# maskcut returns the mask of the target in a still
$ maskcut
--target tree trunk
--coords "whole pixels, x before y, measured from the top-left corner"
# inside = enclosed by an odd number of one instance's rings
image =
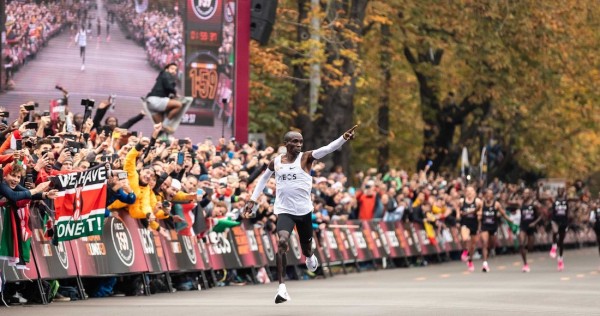
[[[293,103],[292,107],[296,114],[295,121],[295,126],[299,129],[303,136],[304,140],[304,150],[310,150],[314,149],[314,134],[313,123],[310,116],[309,103],[310,86],[307,82],[301,81],[297,81],[295,85],[296,87],[296,91],[293,98]],[[301,26],[308,15],[307,5],[309,1],[305,0],[298,0],[298,18],[297,39],[298,42],[307,41],[310,37],[310,31],[305,27]],[[295,65],[293,68],[293,76],[296,78],[306,78],[306,74],[303,65]],[[296,56],[297,58],[301,58],[301,56]]]
[[[391,66],[390,41],[391,33],[389,25],[383,24],[381,26],[381,38],[380,43],[381,47],[380,58],[380,68],[383,75],[382,86],[378,115],[378,126],[380,138],[378,148],[379,155],[378,156],[377,165],[379,172],[384,173],[387,171],[390,151],[389,136],[389,106],[390,96],[391,74]]]
[[[358,73],[356,61],[346,57],[340,57],[339,51],[341,49],[351,50],[358,55],[359,49],[358,43],[348,38],[344,38],[342,30],[338,30],[336,41],[329,42],[326,47],[329,63],[338,58],[343,59],[343,64],[340,68],[344,76],[351,78],[349,83],[340,87],[333,87],[329,85],[323,85],[322,104],[322,115],[315,124],[314,143],[315,147],[323,146],[340,137],[343,133],[354,125],[354,96],[356,92],[356,80]],[[332,2],[334,12],[338,12],[340,17],[349,20],[345,28],[362,38],[364,20],[368,0],[349,0],[337,1]],[[350,172],[349,166],[351,150],[349,143],[323,160],[329,168],[340,164],[346,173]]]

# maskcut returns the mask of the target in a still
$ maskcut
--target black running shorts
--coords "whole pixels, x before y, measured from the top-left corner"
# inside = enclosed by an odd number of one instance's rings
[[[312,241],[313,230],[312,225],[312,212],[301,216],[293,215],[285,213],[278,214],[277,225],[277,231],[287,231],[290,235],[295,226],[299,235],[300,243],[307,243]]]

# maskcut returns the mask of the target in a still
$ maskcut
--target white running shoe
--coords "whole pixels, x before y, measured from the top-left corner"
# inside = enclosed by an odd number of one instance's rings
[[[306,262],[305,260],[306,266],[310,272],[315,272],[317,269],[319,264],[318,261],[318,260],[314,253],[310,258],[306,258]]]
[[[279,284],[279,286],[275,299],[275,303],[278,304],[283,303],[287,301],[291,301],[291,298],[288,293],[286,288],[285,284]]]
[[[85,70],[85,66],[83,63],[81,66],[81,71],[84,71]]]

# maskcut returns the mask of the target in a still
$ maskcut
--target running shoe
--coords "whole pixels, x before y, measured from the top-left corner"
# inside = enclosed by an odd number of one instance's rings
[[[468,269],[469,272],[474,272],[474,265],[472,261],[470,261],[467,263]]]
[[[489,272],[489,266],[486,260],[483,264],[482,271],[485,272]]]
[[[318,266],[318,261],[317,257],[313,254],[310,258],[306,258],[306,261],[305,261],[307,269],[311,272],[315,272],[317,270]]]
[[[553,244],[549,253],[549,256],[552,258],[556,258],[557,256],[557,248],[556,244]]]
[[[530,268],[528,264],[525,264],[522,269],[522,272],[526,272],[526,273],[530,272]]]
[[[277,294],[275,298],[275,303],[278,304],[283,303],[287,301],[291,301],[291,298],[287,292],[287,290],[285,284],[280,284],[278,289]]]
[[[461,259],[461,260],[466,262],[468,259],[468,252],[469,251],[465,250],[462,252]]]
[[[559,258],[558,261],[558,271],[563,271],[564,269],[564,262],[562,258]]]

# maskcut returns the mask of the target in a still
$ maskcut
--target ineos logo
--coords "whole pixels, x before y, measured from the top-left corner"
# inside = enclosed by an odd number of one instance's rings
[[[227,254],[232,252],[232,248],[230,242],[225,238],[224,233],[217,233],[213,231],[214,232],[210,232],[209,237],[214,254],[215,253],[220,255],[221,254]]]
[[[191,240],[189,236],[183,235],[182,236],[183,242],[186,253],[189,259],[192,264],[196,264],[197,263],[197,259],[195,251]]]
[[[192,0],[192,6],[193,10],[196,16],[202,20],[207,20],[213,17],[217,9],[219,4],[219,0]]]
[[[65,246],[64,242],[59,242],[57,246],[55,246],[57,256],[60,262],[62,267],[66,270],[69,268],[69,264],[68,255]]]
[[[123,222],[119,219],[115,217],[111,217],[110,228],[110,234],[112,238],[113,244],[117,255],[123,264],[129,267],[133,265],[135,258],[132,239],[129,231]]]

